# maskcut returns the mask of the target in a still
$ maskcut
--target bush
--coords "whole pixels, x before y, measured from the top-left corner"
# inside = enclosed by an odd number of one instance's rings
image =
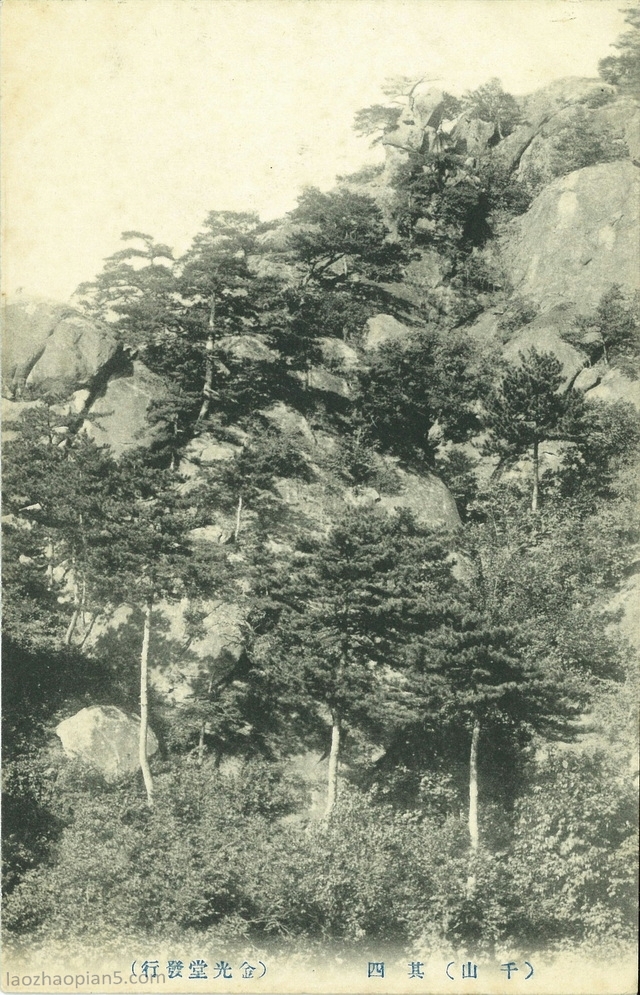
[[[618,938],[624,940],[635,935],[637,884],[635,869],[637,803],[631,776],[625,776],[610,757],[599,751],[589,754],[551,749],[546,759],[538,764],[527,793],[516,805],[513,853],[510,864],[515,889],[519,893],[525,932],[530,942],[546,943],[567,940]]]

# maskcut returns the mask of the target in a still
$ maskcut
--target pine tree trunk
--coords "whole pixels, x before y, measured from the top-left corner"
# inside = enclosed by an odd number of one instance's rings
[[[476,718],[473,725],[470,755],[469,793],[469,808],[468,823],[471,852],[468,878],[466,884],[466,892],[467,898],[472,899],[476,891],[476,863],[479,846],[478,803],[478,774],[477,767],[478,745],[480,730],[480,721]]]
[[[206,723],[204,719],[200,726],[199,738],[198,747],[198,766],[202,767],[204,762],[205,748],[205,733]]]
[[[79,608],[77,605],[73,613],[63,641],[65,646],[70,646],[71,642],[78,620],[80,612]]]
[[[533,471],[534,477],[531,509],[534,514],[537,513],[539,505],[539,442],[537,438],[533,444]]]
[[[213,384],[214,356],[215,324],[215,293],[212,293],[211,299],[207,338],[206,343],[205,376],[203,388],[203,399],[200,411],[196,420],[196,425],[204,419],[208,414]]]
[[[202,767],[204,762],[205,754],[205,747],[206,719],[202,719],[199,732],[198,753],[198,766]],[[210,702],[213,685],[213,679],[211,676],[208,683],[207,696],[207,700]]]
[[[140,671],[140,722],[139,759],[147,795],[147,804],[149,808],[153,808],[153,782],[148,760],[147,749],[147,741],[149,721],[148,708],[148,662],[151,625],[151,615],[152,605],[150,600],[145,606],[144,615],[144,624]]]
[[[327,805],[325,815],[330,816],[337,798],[338,782],[338,772],[341,728],[339,719],[335,713],[332,714],[332,730],[331,745],[329,757]]]
[[[470,843],[472,850],[477,851],[479,844],[478,811],[478,772],[477,768],[478,756],[478,746],[480,730],[480,723],[478,719],[475,719],[473,727],[470,754],[469,797],[469,829]]]
[[[241,523],[242,510],[243,506],[243,499],[241,494],[238,500],[236,519],[236,524],[234,534],[234,541],[237,542],[240,533]]]
[[[78,590],[77,569],[76,558],[74,554],[72,558],[73,584],[74,610],[68,627],[65,634],[64,641],[64,645],[69,646],[73,636],[80,613],[79,595]]]
[[[54,576],[54,567],[53,563],[54,557],[54,547],[53,542],[50,537],[47,537],[45,550],[45,554],[47,561],[46,575],[47,581],[47,589],[52,591]]]

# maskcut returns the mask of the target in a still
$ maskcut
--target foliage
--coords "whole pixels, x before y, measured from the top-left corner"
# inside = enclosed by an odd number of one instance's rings
[[[371,144],[376,145],[383,140],[386,133],[394,130],[397,126],[402,113],[401,108],[377,104],[360,110],[356,112],[353,124],[354,130],[359,137],[375,136]]]
[[[637,893],[634,870],[636,843],[637,803],[631,777],[625,774],[601,751],[586,754],[552,749],[545,759],[538,762],[525,797],[517,805],[511,863],[515,889],[528,897],[526,909],[529,942],[547,943],[587,937],[600,941],[610,931],[621,937],[632,935]]]
[[[76,297],[90,315],[110,322],[122,340],[130,345],[143,348],[156,337],[163,337],[174,331],[178,319],[179,307],[173,251],[166,245],[155,242],[151,235],[135,231],[126,231],[120,236],[127,245],[106,259],[103,272],[94,280],[81,284],[76,291]]]
[[[584,410],[584,399],[576,390],[562,390],[564,378],[559,360],[551,353],[541,353],[532,347],[528,354],[520,353],[520,364],[507,372],[498,386],[489,396],[486,402],[486,422],[490,433],[485,445],[485,453],[498,455],[501,461],[508,464],[527,453],[531,454],[534,476],[532,510],[538,510],[538,489],[539,447],[541,442],[550,440],[575,441],[579,436]]]
[[[356,408],[372,440],[384,450],[409,461],[433,461],[438,439],[429,434],[437,424],[441,438],[462,442],[479,429],[476,400],[488,373],[475,359],[471,343],[460,335],[440,334],[434,330],[416,331],[404,341],[384,343],[364,368],[358,372]]]
[[[636,464],[640,447],[640,416],[630,404],[619,402],[609,405],[605,403],[590,402],[582,417],[579,445],[569,450],[557,474],[562,496],[580,496],[584,500],[588,495],[613,498],[619,497],[619,475]]]
[[[509,94],[505,92],[499,79],[493,78],[486,83],[476,89],[465,94],[462,101],[464,107],[469,109],[481,119],[495,124],[496,130],[499,140],[501,140],[509,135],[520,121],[520,111],[516,100]]]
[[[336,279],[354,270],[375,280],[392,279],[397,273],[402,254],[398,245],[386,240],[389,233],[380,209],[372,198],[343,189],[325,193],[311,186],[299,197],[297,208],[289,215],[299,227],[290,237],[289,243],[296,257],[307,267],[306,282],[311,279]]]
[[[384,710],[386,689],[385,667],[400,666],[411,639],[440,625],[449,612],[447,591],[451,584],[450,571],[441,542],[416,526],[408,515],[392,520],[371,512],[345,515],[324,540],[302,542],[291,558],[266,575],[262,564],[258,578],[261,597],[257,602],[252,625],[257,635],[253,650],[267,694],[297,713],[305,712],[322,729],[327,713],[357,728],[372,722],[371,715]],[[412,548],[412,561],[407,560],[407,549]]]
[[[630,25],[630,29],[623,34],[613,46],[621,53],[617,55],[610,55],[600,60],[598,67],[601,77],[607,82],[618,86],[623,91],[637,96],[640,90],[640,8],[634,6],[625,8],[626,15],[625,22]]]
[[[638,375],[638,358],[640,354],[640,298],[637,294],[632,298],[624,293],[620,285],[612,284],[610,288],[604,292],[595,310],[590,314],[580,316],[577,321],[577,338],[581,346],[589,351],[592,362],[603,359],[606,364],[610,363],[619,367],[627,374],[636,379]]]

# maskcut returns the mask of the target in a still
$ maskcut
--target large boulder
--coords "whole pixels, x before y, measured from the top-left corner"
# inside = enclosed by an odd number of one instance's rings
[[[407,339],[411,332],[409,327],[390,315],[384,314],[379,314],[368,319],[366,323],[363,341],[363,348],[369,352],[376,351],[382,345],[394,342],[401,342]]]
[[[341,397],[348,398],[351,393],[348,383],[344,378],[339,376],[322,366],[315,366],[306,371],[294,371],[293,376],[309,388],[326,393],[335,394]]]
[[[63,396],[77,389],[89,386],[114,358],[119,350],[117,341],[107,326],[87,318],[67,305],[35,298],[25,297],[14,300],[5,306],[3,341],[3,386],[9,394],[19,393],[26,387],[32,397],[51,392]]]
[[[407,97],[406,106],[395,129],[385,134],[382,144],[392,150],[396,149],[403,153],[421,151],[426,141],[431,146],[444,116],[444,94],[442,90],[429,86],[425,83],[419,83],[412,91],[411,95]]]
[[[461,524],[455,500],[446,486],[439,478],[428,472],[418,474],[402,469],[394,457],[378,457],[381,477],[386,478],[387,484],[381,488],[368,485],[347,486],[331,472],[322,469],[315,463],[309,463],[314,472],[313,480],[279,478],[275,485],[276,493],[289,512],[279,525],[283,535],[308,530],[317,534],[325,533],[344,514],[348,507],[363,508],[376,506],[391,515],[402,509],[409,509],[421,525],[432,528],[456,528]],[[325,441],[319,434],[317,447],[309,452],[322,463],[328,454],[320,452]]]
[[[410,106],[417,124],[423,128],[431,127],[437,129],[443,119],[445,95],[443,90],[436,87],[430,87],[426,81],[417,84],[413,89],[410,99]]]
[[[460,518],[454,498],[444,483],[436,476],[427,472],[419,475],[403,470],[397,465],[394,471],[398,480],[397,492],[392,494],[381,494],[379,505],[391,514],[405,508],[410,510],[419,524],[431,528],[457,528],[460,524]]]
[[[3,387],[11,394],[23,385],[31,369],[43,351],[47,340],[58,323],[73,310],[67,306],[43,299],[24,296],[8,302],[3,309],[2,361],[2,375]]]
[[[257,334],[249,335],[224,335],[218,341],[218,346],[226,355],[233,359],[272,363],[278,359],[278,353],[269,347],[265,336]]]
[[[305,416],[301,414],[285,403],[279,401],[262,411],[264,418],[276,429],[285,436],[297,439],[313,446],[315,442],[314,434]]]
[[[114,377],[108,383],[105,391],[91,406],[82,427],[98,445],[108,444],[116,457],[137,447],[151,445],[161,430],[160,423],[152,424],[148,418],[154,402],[162,400],[166,395],[166,389],[161,379],[139,361],[133,361],[128,375]]]
[[[614,283],[633,289],[637,286],[640,269],[640,241],[637,236],[640,199],[640,172],[630,161],[617,161],[578,170],[556,180],[542,191],[526,214],[512,223],[503,245],[503,265],[517,294],[531,298],[545,310],[567,301],[578,302],[583,309],[595,306],[605,291]]]
[[[119,343],[107,327],[98,325],[80,314],[66,316],[56,326],[46,342],[41,356],[35,363],[26,379],[26,385],[32,394],[54,392],[64,395],[92,384],[100,373],[106,369],[119,351]]]
[[[452,139],[457,142],[464,143],[467,152],[471,155],[478,155],[485,152],[496,130],[495,124],[472,116],[471,112],[464,112],[457,120],[451,134]]]
[[[92,706],[84,709],[57,725],[56,732],[68,757],[78,759],[100,771],[107,780],[114,780],[139,769],[139,742],[140,720],[137,716],[129,716],[115,706]],[[152,756],[158,749],[158,740],[150,728],[147,737],[147,754]]]
[[[559,306],[539,316],[521,329],[504,347],[505,358],[512,363],[519,363],[521,353],[527,354],[532,347],[539,352],[551,353],[560,361],[565,378],[565,384],[571,384],[586,363],[588,357],[562,338],[562,333],[571,330],[574,326],[574,311],[563,306]]]

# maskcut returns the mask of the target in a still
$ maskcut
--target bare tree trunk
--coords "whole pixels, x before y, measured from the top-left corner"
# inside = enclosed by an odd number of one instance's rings
[[[235,542],[237,542],[240,533],[241,523],[241,519],[243,504],[243,500],[242,495],[240,495],[238,501],[236,519],[236,524],[235,528],[234,537]]]
[[[534,477],[531,509],[534,514],[537,513],[539,505],[539,442],[536,438],[533,444],[533,471]]]
[[[74,610],[68,627],[65,634],[64,641],[64,645],[69,646],[79,617],[80,611],[77,574],[77,567],[75,554],[72,557],[73,585],[73,590]]]
[[[81,651],[84,647],[92,631],[96,621],[98,617],[98,612],[92,616],[92,617],[86,632],[85,633],[79,646],[79,648]],[[83,614],[83,625],[85,624],[84,613]]]
[[[476,719],[473,726],[470,755],[469,798],[469,820],[468,818],[470,842],[472,850],[477,851],[479,844],[478,811],[478,772],[477,768],[478,752],[478,746],[480,730],[480,721]]]
[[[469,810],[468,823],[471,851],[469,873],[466,885],[466,893],[468,898],[473,898],[476,890],[476,877],[475,868],[479,845],[478,806],[478,773],[477,769],[478,745],[480,730],[480,720],[475,719],[473,727],[470,754],[469,797]]]
[[[331,745],[329,757],[327,804],[325,814],[328,817],[331,813],[337,799],[339,758],[341,727],[339,719],[335,713],[332,714],[332,730]]]
[[[204,740],[206,723],[203,719],[200,726],[198,746],[198,766],[202,767],[204,760],[205,748],[205,744]]]
[[[204,762],[205,752],[205,743],[206,719],[203,719],[200,726],[198,749],[198,766],[202,767]],[[208,684],[207,695],[207,700],[210,700],[213,687],[213,677],[210,677]]]
[[[140,676],[140,722],[139,759],[147,795],[147,805],[151,810],[154,804],[153,797],[153,782],[147,755],[148,717],[148,663],[152,604],[150,599],[145,606],[144,613],[144,621],[143,640],[141,653]]]
[[[73,634],[80,614],[79,607],[76,605],[68,627],[65,634],[64,641],[63,641],[65,646],[70,646]]]
[[[50,590],[53,588],[53,580],[54,578],[53,573],[54,567],[53,563],[54,557],[54,547],[52,539],[48,536],[47,540],[47,544],[45,548],[45,555],[47,559],[46,577],[47,579],[47,589]]]
[[[206,343],[206,353],[205,378],[203,388],[203,399],[200,411],[196,420],[196,425],[204,419],[208,414],[213,384],[214,358],[215,324],[215,291],[211,296],[210,311],[208,325],[208,331]]]

